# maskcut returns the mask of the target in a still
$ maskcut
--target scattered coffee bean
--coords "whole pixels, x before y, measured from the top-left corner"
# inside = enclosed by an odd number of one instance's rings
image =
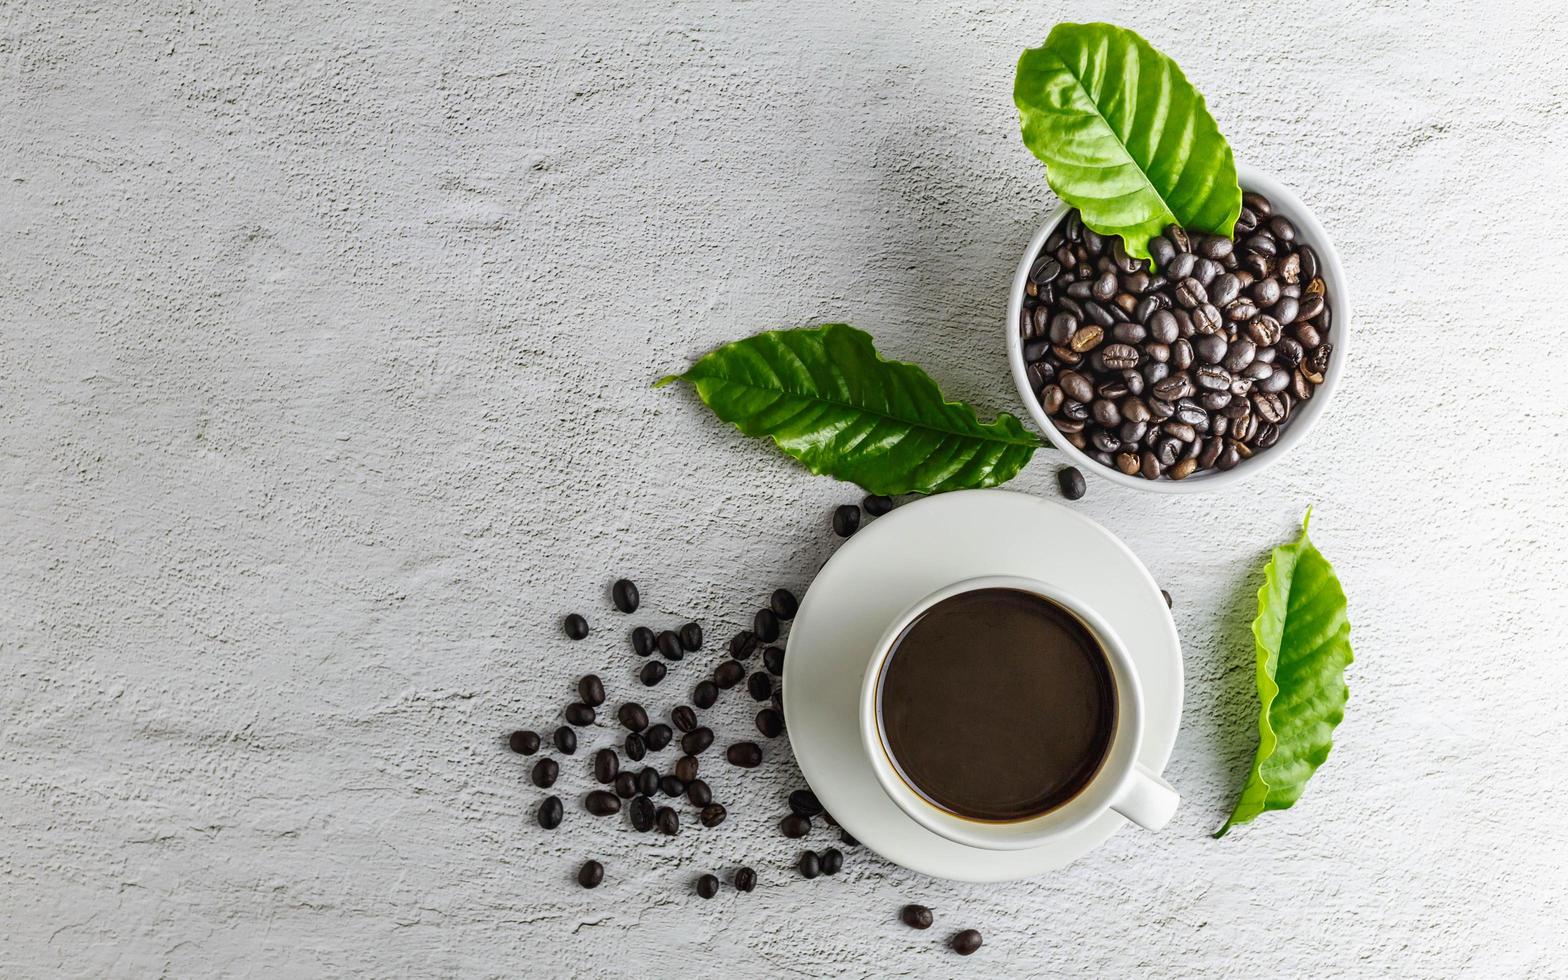
[[[562,821],[564,813],[564,805],[558,796],[552,795],[544,799],[539,806],[536,816],[537,821],[540,827],[547,830],[552,830],[559,826]]]
[[[733,880],[734,886],[739,892],[750,893],[755,889],[757,882],[756,872],[751,867],[742,867],[736,870]]]
[[[804,851],[797,861],[797,867],[801,875],[807,879],[815,879],[821,872],[821,866],[819,857],[812,851]]]
[[[951,948],[961,955],[970,955],[979,950],[983,944],[982,936],[978,930],[968,929],[957,933],[950,942]]]
[[[761,747],[754,742],[744,741],[730,745],[726,751],[726,757],[729,762],[737,767],[749,769],[758,767],[763,762],[763,753]]]
[[[695,710],[687,705],[680,705],[671,712],[671,719],[675,728],[684,733],[694,730],[698,725],[698,720]]]
[[[861,505],[865,513],[873,517],[883,516],[891,511],[896,506],[890,497],[882,495],[869,495],[864,498]]]
[[[696,893],[703,899],[711,899],[717,895],[720,884],[719,879],[711,874],[703,874],[698,880],[696,886]]]
[[[685,789],[688,800],[695,806],[702,808],[714,801],[711,788],[706,781],[699,778],[686,783]]]
[[[554,743],[556,747],[562,754],[571,755],[575,753],[577,746],[577,736],[570,726],[560,726],[554,733]]]
[[[589,625],[587,621],[582,615],[574,613],[566,616],[563,621],[563,629],[567,636],[575,641],[583,639],[589,634]]]
[[[665,796],[674,798],[684,795],[686,788],[685,783],[673,774],[662,776],[660,783],[660,789]]]
[[[759,732],[767,738],[775,738],[783,733],[785,725],[783,717],[778,711],[770,707],[760,710],[755,717],[755,725]]]
[[[643,734],[648,750],[656,752],[661,751],[669,745],[673,738],[673,731],[669,725],[659,723],[651,725]]]
[[[759,671],[754,673],[748,678],[747,685],[750,696],[756,701],[767,701],[772,692],[772,680],[768,673]]]
[[[689,622],[680,627],[678,633],[679,641],[686,652],[695,652],[701,648],[703,641],[703,634],[700,624],[693,622]]]
[[[1066,499],[1075,500],[1082,498],[1086,491],[1086,484],[1083,475],[1076,467],[1068,466],[1058,470],[1057,475],[1061,493]]]
[[[697,779],[700,768],[699,760],[695,756],[683,755],[676,763],[673,771],[677,778],[689,783]]]
[[[829,848],[819,853],[819,862],[823,873],[827,875],[835,875],[843,868],[843,854],[838,848]]]
[[[605,702],[605,691],[601,680],[597,675],[589,674],[579,679],[578,686],[578,691],[581,702],[592,708],[596,708]]]
[[[639,626],[634,628],[631,634],[633,649],[636,655],[643,657],[649,656],[656,649],[656,637],[652,630],[645,626]]]
[[[796,789],[789,794],[788,803],[792,813],[808,818],[823,813],[823,808],[815,793],[808,789]]]
[[[645,795],[640,795],[632,799],[628,807],[630,821],[634,829],[639,832],[647,832],[653,828],[656,818],[656,809],[651,799]]]
[[[770,646],[763,650],[763,662],[766,669],[771,674],[781,676],[783,672],[785,649],[774,646]]]
[[[606,747],[598,750],[594,757],[594,772],[596,780],[603,784],[608,784],[616,780],[619,774],[619,758],[614,749]]]
[[[648,716],[646,710],[639,704],[635,702],[627,702],[618,707],[617,718],[622,725],[634,732],[642,732],[648,726]]]
[[[660,787],[660,774],[652,766],[642,768],[637,774],[638,790],[641,795],[652,797],[657,793]]]
[[[731,657],[737,660],[744,660],[749,658],[757,647],[757,640],[755,634],[749,630],[742,630],[733,637],[730,641],[728,650]]]
[[[777,616],[769,607],[757,611],[754,617],[753,632],[757,640],[764,644],[771,643],[777,640],[780,634],[780,624]]]
[[[930,928],[934,921],[934,916],[931,909],[922,905],[914,904],[909,904],[902,909],[900,917],[905,924],[915,929],[924,930]]]
[[[519,730],[511,733],[508,740],[511,751],[524,755],[530,755],[536,752],[540,746],[540,738],[537,733],[529,730]]]
[[[832,523],[834,532],[840,537],[847,538],[857,531],[860,524],[861,514],[858,506],[851,504],[846,504],[836,508],[833,515]]]
[[[634,761],[640,761],[645,757],[647,750],[646,743],[642,735],[636,732],[630,732],[626,737],[624,743],[624,749],[628,757]]]
[[[666,835],[673,836],[679,833],[680,822],[678,813],[673,809],[667,806],[658,808],[656,812],[656,824],[660,832]]]
[[[714,739],[714,735],[710,728],[703,726],[683,735],[680,743],[685,754],[692,756],[698,756],[710,746]]]
[[[579,727],[590,725],[595,721],[595,712],[593,708],[580,702],[574,702],[566,707],[564,711],[564,717],[569,724]]]
[[[639,671],[639,679],[644,686],[651,687],[656,686],[666,677],[667,669],[663,662],[652,660],[645,663]]]
[[[678,661],[684,658],[685,652],[678,635],[674,631],[666,630],[659,633],[656,640],[656,647],[661,656],[670,661]]]
[[[806,836],[812,827],[809,818],[799,814],[791,813],[780,820],[780,830],[787,838],[798,839]]]
[[[613,785],[617,796],[628,800],[637,795],[637,783],[635,775],[628,771],[621,771],[615,777]]]
[[[716,703],[718,695],[718,686],[713,681],[705,680],[695,684],[692,695],[692,703],[699,709],[706,710]]]
[[[1161,595],[1165,602],[1168,608],[1172,608],[1173,604],[1171,595],[1168,591],[1161,589]]]
[[[636,611],[640,603],[640,594],[637,586],[631,580],[623,578],[616,581],[612,587],[612,601],[619,611],[629,614]]]
[[[621,811],[621,800],[615,793],[603,790],[595,790],[588,793],[585,799],[585,807],[591,815],[602,816],[612,815]]]
[[[537,761],[531,769],[531,779],[534,785],[540,788],[549,788],[555,783],[559,772],[559,765],[554,759],[544,758]]]
[[[778,588],[771,594],[769,606],[777,618],[784,620],[791,620],[798,610],[798,601],[793,593],[786,589]]]
[[[604,875],[604,869],[602,864],[595,860],[589,860],[584,863],[579,870],[577,880],[581,887],[588,889],[596,888],[602,882]]]
[[[739,683],[745,678],[745,669],[743,664],[735,660],[726,660],[715,669],[713,676],[714,683],[720,689],[727,690]]]
[[[722,824],[727,817],[727,810],[723,805],[716,803],[710,803],[702,808],[699,814],[699,822],[706,828],[712,828]]]

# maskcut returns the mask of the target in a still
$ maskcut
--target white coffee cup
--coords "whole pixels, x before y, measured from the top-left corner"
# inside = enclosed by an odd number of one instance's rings
[[[864,677],[860,706],[860,725],[863,745],[880,785],[895,804],[918,823],[944,838],[983,849],[1004,850],[1034,847],[1079,828],[1110,810],[1145,828],[1157,831],[1170,821],[1179,803],[1179,795],[1166,781],[1137,761],[1145,726],[1144,700],[1134,663],[1117,635],[1097,613],[1061,590],[1032,579],[1012,576],[985,576],[965,580],[938,590],[915,603],[891,624],[874,649]],[[1112,671],[1116,707],[1114,728],[1107,753],[1092,780],[1071,798],[1048,811],[1022,819],[1003,821],[962,817],[932,803],[905,782],[882,733],[879,716],[879,695],[885,667],[903,631],[934,604],[962,593],[995,588],[1018,590],[1041,597],[1071,613],[1095,637]]]

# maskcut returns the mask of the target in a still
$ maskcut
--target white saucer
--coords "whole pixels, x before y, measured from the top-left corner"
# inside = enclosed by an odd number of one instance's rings
[[[812,583],[790,629],[784,675],[786,723],[795,756],[813,790],[833,817],[862,843],[899,865],[936,877],[981,882],[1021,879],[1062,867],[1105,841],[1127,821],[1112,812],[1048,845],[1024,850],[988,851],[955,843],[926,830],[901,811],[880,788],[864,753],[857,727],[858,700],[864,673],[878,639],[895,617],[920,598],[947,584],[979,575],[1019,575],[1066,586],[1107,620],[1133,654],[1147,701],[1148,723],[1139,761],[1156,773],[1162,772],[1175,743],[1183,698],[1183,670],[1179,640],[1157,584],[1144,566],[1119,539],[1091,520],[1058,503],[1011,491],[974,489],[917,500],[875,520],[844,543]]]

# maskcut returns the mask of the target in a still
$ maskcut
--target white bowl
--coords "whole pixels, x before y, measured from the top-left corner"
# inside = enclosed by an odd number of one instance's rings
[[[1312,246],[1320,261],[1320,274],[1326,284],[1326,304],[1330,310],[1332,353],[1321,384],[1317,386],[1312,398],[1296,407],[1274,446],[1240,462],[1229,471],[1207,470],[1180,480],[1150,480],[1103,465],[1067,441],[1047,416],[1028,380],[1019,328],[1029,271],[1047,237],[1071,210],[1065,204],[1057,208],[1032,236],[1015,274],[1008,310],[1006,332],[1008,356],[1015,385],[1028,414],[1056,449],[1081,470],[1125,486],[1161,493],[1198,493],[1234,485],[1259,473],[1281,459],[1310,433],[1340,386],[1345,369],[1351,316],[1346,279],[1337,250],[1321,223],[1292,191],[1268,175],[1238,164],[1239,182],[1244,191],[1259,192],[1269,199],[1276,214],[1283,214],[1295,224],[1301,240]]]

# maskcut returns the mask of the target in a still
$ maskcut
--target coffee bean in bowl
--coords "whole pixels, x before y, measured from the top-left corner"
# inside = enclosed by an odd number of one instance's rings
[[[1228,485],[1260,471],[1302,440],[1321,415],[1342,376],[1349,314],[1342,269],[1328,234],[1294,194],[1268,176],[1240,168],[1243,203],[1232,239],[1171,227],[1148,244],[1154,263],[1128,257],[1119,238],[1087,230],[1077,212],[1063,207],[1037,232],[1015,278],[1008,330],[1013,378],[1031,416],[1069,463],[1101,479],[1161,492],[1196,492]]]

